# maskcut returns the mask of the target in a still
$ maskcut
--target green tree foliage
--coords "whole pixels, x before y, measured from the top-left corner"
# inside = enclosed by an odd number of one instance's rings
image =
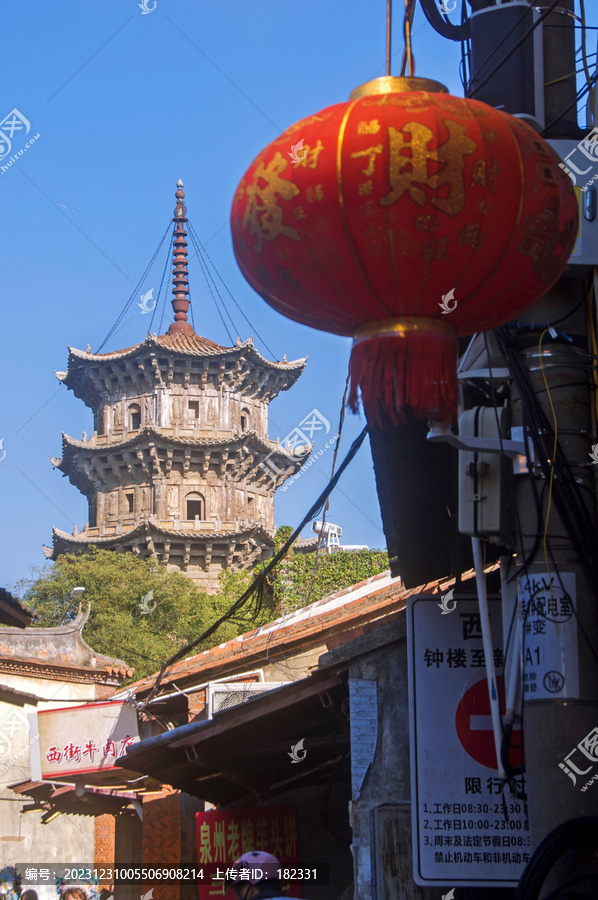
[[[19,582],[17,592],[23,595],[23,601],[37,612],[39,626],[53,626],[71,621],[77,613],[77,606],[72,606],[70,597],[73,587],[84,586],[83,606],[91,602],[90,616],[84,630],[84,639],[97,652],[120,659],[135,668],[135,679],[154,673],[184,645],[191,642],[229,610],[266,564],[261,562],[253,572],[221,573],[219,593],[210,594],[197,587],[181,572],[167,572],[163,564],[150,560],[143,560],[132,554],[93,548],[87,552],[61,555],[54,565],[37,572],[37,578]],[[268,577],[262,608],[256,613],[256,603],[250,601],[234,618],[227,621],[193,653],[209,648],[255,628],[277,617],[363,580],[388,568],[388,556],[382,551],[320,553],[314,573],[315,554],[295,554],[292,548]],[[278,551],[293,531],[290,526],[282,526],[275,535],[275,546]]]
[[[84,629],[84,639],[97,652],[120,659],[135,668],[135,679],[154,673],[182,646],[196,638],[230,608],[251,582],[251,573],[224,573],[221,579],[221,590],[214,595],[197,588],[183,573],[166,571],[165,566],[153,561],[140,559],[131,553],[121,553],[94,548],[87,552],[61,555],[54,565],[38,572],[35,580],[21,582],[16,586],[19,593],[24,591],[23,600],[39,615],[38,626],[52,626],[72,620],[77,612],[78,604],[69,609],[71,591],[76,586],[86,587],[82,607],[91,602],[90,617]],[[249,606],[233,621],[225,622],[200,649],[206,649],[256,627],[273,617],[272,610],[265,610],[255,619]]]
[[[279,613],[287,613],[312,603],[388,569],[389,563],[386,551],[376,550],[366,550],[355,552],[335,551],[329,555],[325,549],[321,550],[316,563],[315,553],[296,553],[291,549],[270,575],[271,593],[270,605],[274,605]],[[281,526],[275,536],[276,552],[290,536],[292,532],[291,526]]]

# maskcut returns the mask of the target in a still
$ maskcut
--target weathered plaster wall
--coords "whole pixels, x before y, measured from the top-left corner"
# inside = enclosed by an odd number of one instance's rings
[[[351,711],[352,769],[361,771],[359,797],[354,793],[350,806],[353,835],[352,849],[355,874],[355,900],[438,900],[451,888],[421,887],[413,883],[410,775],[408,668],[405,619],[402,617],[324,655],[320,660],[321,667],[338,663],[349,671],[349,682],[353,682]],[[367,701],[367,682],[376,682],[378,736],[373,759],[368,747],[368,736],[363,724],[372,716]],[[514,891],[508,889],[468,888],[456,888],[456,896],[462,900],[507,900],[514,897]],[[357,698],[354,690],[362,686],[363,703]],[[364,778],[363,771],[369,751],[370,764]],[[361,725],[353,720],[362,713]]]
[[[2,685],[45,698],[36,705],[28,704],[22,706],[0,701],[0,867],[18,862],[28,863],[61,862],[90,862],[94,855],[94,819],[79,816],[61,815],[48,824],[42,824],[40,811],[21,814],[22,807],[32,800],[27,797],[21,797],[9,789],[9,785],[30,779],[30,753],[36,752],[37,744],[30,738],[27,714],[44,709],[63,707],[70,704],[55,702],[60,699],[79,701],[95,698],[95,684],[65,683],[3,673],[1,677]]]

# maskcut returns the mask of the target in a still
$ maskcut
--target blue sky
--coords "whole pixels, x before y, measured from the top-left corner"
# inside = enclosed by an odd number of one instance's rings
[[[40,546],[51,543],[52,524],[69,532],[87,522],[87,502],[51,465],[49,456],[61,456],[61,430],[77,438],[92,431],[91,412],[55,379],[54,371],[66,368],[68,346],[96,349],[109,331],[149,261],[172,215],[176,182],[183,178],[189,217],[220,274],[255,328],[279,358],[310,357],[298,384],[271,404],[270,437],[283,437],[316,406],[334,425],[338,421],[351,340],[308,329],[279,316],[244,281],[234,259],[228,222],[232,195],[243,173],[260,150],[295,121],[346,98],[354,87],[385,72],[385,2],[260,0],[250,3],[233,0],[158,0],[154,12],[144,15],[135,0],[32,0],[3,7],[3,96],[0,120],[16,107],[41,137],[0,176],[0,248],[3,289],[1,438],[6,455],[1,462],[0,583],[11,585],[45,562]],[[370,452],[366,442],[332,498],[328,518],[344,527],[343,541],[384,547]],[[414,26],[417,73],[444,82],[453,93],[461,94],[458,45],[439,37],[417,10]],[[327,451],[296,484],[276,497],[276,525],[297,524],[328,480],[333,451]],[[229,342],[198,267],[191,265],[191,284],[196,330],[224,345]],[[135,305],[124,327],[105,349],[126,347],[145,339],[149,319]],[[399,73],[402,44],[401,4],[395,0],[393,75]],[[363,418],[348,414],[340,458],[364,425]],[[230,305],[241,338],[253,332]],[[156,267],[141,290],[157,289],[160,271]],[[13,154],[28,139],[15,135]]]

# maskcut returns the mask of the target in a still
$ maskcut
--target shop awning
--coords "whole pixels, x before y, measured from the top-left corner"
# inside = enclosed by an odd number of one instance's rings
[[[263,694],[240,705],[216,714],[212,719],[189,724],[140,742],[129,748],[118,764],[130,770],[145,774],[212,803],[228,804],[254,794],[265,799],[297,787],[319,784],[329,780],[333,767],[349,767],[348,758],[350,746],[347,697],[348,693],[344,677],[317,672],[309,677]],[[294,763],[289,752],[301,739],[305,753],[297,751],[300,761]]]
[[[37,810],[42,812],[42,822],[47,823],[60,814],[91,816],[97,816],[108,813],[116,815],[129,806],[140,797],[139,792],[97,788],[87,786],[83,794],[77,794],[75,786],[43,782],[27,781],[9,786],[16,794],[30,798],[32,802],[23,806],[22,811],[27,812]]]

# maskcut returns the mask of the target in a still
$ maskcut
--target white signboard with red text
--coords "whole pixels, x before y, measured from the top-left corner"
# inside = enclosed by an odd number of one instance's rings
[[[134,707],[125,701],[95,703],[72,707],[39,711],[38,724],[42,780],[83,781],[90,783],[109,783],[105,776],[113,773],[122,782],[125,772],[114,763],[124,756],[128,747],[139,740],[137,713]]]
[[[516,885],[531,854],[530,834],[523,801],[505,789],[505,817],[494,743],[478,604],[476,600],[457,600],[453,613],[443,615],[436,597],[411,597],[408,602],[408,633],[414,881],[419,885],[460,886],[478,885],[486,887]],[[501,603],[497,600],[489,602],[493,650],[499,694],[503,665]],[[514,766],[521,764],[521,732],[513,731],[510,759]],[[523,790],[523,776],[517,777],[517,786]]]

